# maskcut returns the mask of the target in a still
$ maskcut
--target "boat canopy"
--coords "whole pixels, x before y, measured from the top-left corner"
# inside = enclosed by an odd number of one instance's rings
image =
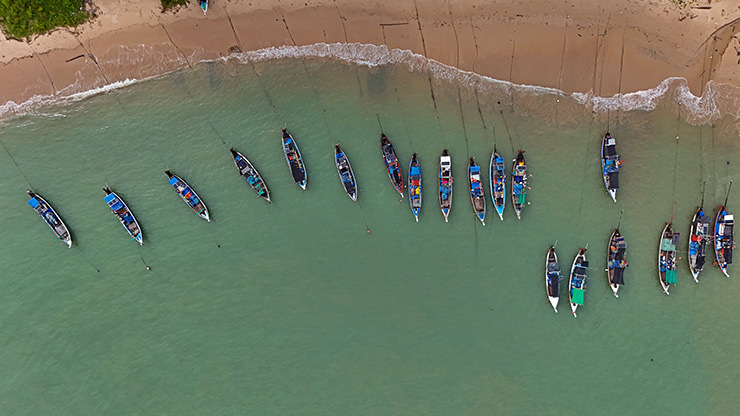
[[[659,248],[663,251],[667,251],[672,252],[676,250],[676,248],[675,244],[673,244],[671,239],[663,238],[661,241],[661,248]]]
[[[677,276],[676,270],[667,270],[665,273],[665,280],[666,284],[675,284],[677,283],[677,279],[676,274]]]
[[[476,165],[474,166],[470,166],[470,172],[473,174],[479,173],[480,171],[480,167]]]
[[[31,207],[35,208],[40,205],[39,201],[34,197],[32,197],[28,202],[28,203]]]
[[[585,291],[582,289],[577,289],[575,288],[571,290],[571,302],[578,305],[583,306],[584,300],[584,295]]]
[[[609,189],[618,189],[619,187],[618,174],[617,172],[610,172],[609,174],[608,172]]]
[[[413,166],[412,165],[410,174],[413,175],[419,175],[421,174],[420,167],[416,166]]]
[[[174,186],[178,181],[178,178],[174,176],[171,178],[170,178],[168,182],[169,184]]]

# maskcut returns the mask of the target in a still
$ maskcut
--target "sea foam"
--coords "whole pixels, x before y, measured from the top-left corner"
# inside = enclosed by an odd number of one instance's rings
[[[449,81],[476,88],[481,93],[509,90],[521,96],[544,95],[569,96],[578,103],[597,113],[605,113],[617,111],[652,111],[660,104],[670,100],[676,105],[684,119],[691,124],[699,124],[710,123],[722,117],[731,117],[740,121],[740,88],[733,85],[719,83],[712,81],[708,83],[702,96],[691,94],[686,78],[674,77],[668,78],[655,87],[650,89],[604,97],[594,95],[592,91],[568,94],[556,88],[518,84],[496,79],[450,66],[407,50],[389,49],[385,46],[357,43],[319,43],[314,45],[273,47],[242,53],[235,53],[230,56],[243,62],[298,58],[323,58],[334,59],[368,67],[391,65],[399,65],[410,71],[427,72],[436,79]]]
[[[651,111],[663,102],[675,105],[683,118],[691,124],[706,124],[727,116],[740,121],[740,87],[709,81],[702,96],[692,95],[685,78],[672,77],[665,80],[655,87],[650,89],[605,97],[597,96],[591,91],[568,94],[555,88],[517,84],[462,70],[425,57],[407,50],[389,49],[384,45],[380,46],[360,43],[318,43],[313,45],[272,47],[246,52],[236,52],[217,60],[223,62],[235,59],[243,63],[285,59],[331,59],[367,67],[399,66],[409,71],[429,73],[435,80],[446,81],[470,88],[475,88],[478,93],[499,93],[503,91],[520,96],[548,96],[569,97],[589,110],[598,113],[605,113],[617,111]],[[76,90],[73,85],[62,90],[56,95],[35,96],[20,104],[10,101],[0,106],[0,117],[28,112],[42,104],[75,101],[128,86],[139,81],[135,79],[128,79],[85,91],[64,95],[65,90]]]

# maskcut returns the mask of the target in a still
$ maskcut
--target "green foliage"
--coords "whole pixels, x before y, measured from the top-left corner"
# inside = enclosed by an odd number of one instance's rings
[[[177,6],[182,6],[188,3],[189,0],[161,0],[161,5],[162,3],[163,10],[167,10]]]
[[[91,15],[83,8],[83,0],[0,0],[0,24],[7,38],[26,39],[34,35],[42,34],[59,27],[73,27],[85,22]]]

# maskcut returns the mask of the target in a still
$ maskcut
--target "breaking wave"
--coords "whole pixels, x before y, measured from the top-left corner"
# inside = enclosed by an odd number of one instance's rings
[[[520,96],[534,96],[545,95],[568,96],[591,111],[602,113],[618,111],[650,111],[667,102],[680,110],[682,117],[692,124],[710,123],[724,117],[730,117],[740,121],[740,88],[733,85],[709,82],[702,97],[693,95],[685,78],[673,77],[666,79],[654,88],[630,93],[618,94],[608,97],[597,96],[590,92],[579,92],[568,94],[555,88],[517,84],[462,70],[425,57],[407,50],[389,49],[385,46],[356,43],[347,44],[337,43],[331,44],[319,43],[306,46],[288,46],[274,47],[231,55],[243,62],[295,58],[326,58],[339,60],[369,67],[392,65],[399,65],[411,71],[430,73],[435,79],[450,81],[477,88],[479,92],[494,92],[504,90],[512,91]]]
[[[64,91],[74,89],[73,84],[60,91],[60,95],[35,95],[26,101],[20,104],[13,101],[8,101],[0,106],[0,118],[11,115],[18,115],[30,112],[42,105],[54,103],[67,103],[79,101],[100,94],[123,88],[138,82],[136,79],[127,79],[121,81],[117,81],[106,85],[79,92],[69,94],[65,96]]]
[[[225,62],[235,59],[242,63],[248,63],[284,59],[330,59],[368,67],[399,66],[409,71],[428,73],[436,80],[449,82],[475,89],[479,93],[500,93],[504,91],[517,97],[546,96],[568,97],[585,109],[600,114],[617,111],[650,111],[662,104],[674,105],[686,121],[692,124],[710,123],[724,117],[740,120],[740,87],[709,81],[702,96],[696,96],[691,93],[686,79],[674,77],[665,80],[655,87],[647,90],[604,97],[597,96],[590,92],[566,93],[555,88],[516,84],[466,71],[433,60],[407,50],[389,49],[385,46],[357,43],[319,43],[314,45],[273,47],[247,52],[235,52],[217,60]],[[35,96],[21,104],[10,101],[0,106],[0,117],[28,112],[42,104],[75,101],[135,84],[137,79],[127,79],[86,91],[65,95],[63,90],[56,96]]]

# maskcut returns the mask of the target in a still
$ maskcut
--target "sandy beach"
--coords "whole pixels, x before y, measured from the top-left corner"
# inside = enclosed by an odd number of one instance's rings
[[[593,2],[588,0],[563,2],[546,0],[489,2],[481,1],[404,0],[390,3],[350,0],[292,2],[271,0],[246,2],[211,0],[208,14],[204,16],[196,2],[174,11],[162,13],[158,2],[150,0],[95,0],[95,19],[75,29],[61,29],[27,42],[6,39],[0,35],[0,103],[22,103],[35,96],[65,96],[127,79],[142,79],[185,67],[206,59],[217,59],[237,50],[250,51],[268,47],[322,43],[364,43],[408,50],[454,67],[514,83],[558,88],[566,92],[590,92],[601,97],[653,88],[668,77],[685,77],[693,94],[702,96],[708,81],[740,85],[740,42],[736,33],[740,31],[740,4],[724,0],[681,7],[671,0]]]

